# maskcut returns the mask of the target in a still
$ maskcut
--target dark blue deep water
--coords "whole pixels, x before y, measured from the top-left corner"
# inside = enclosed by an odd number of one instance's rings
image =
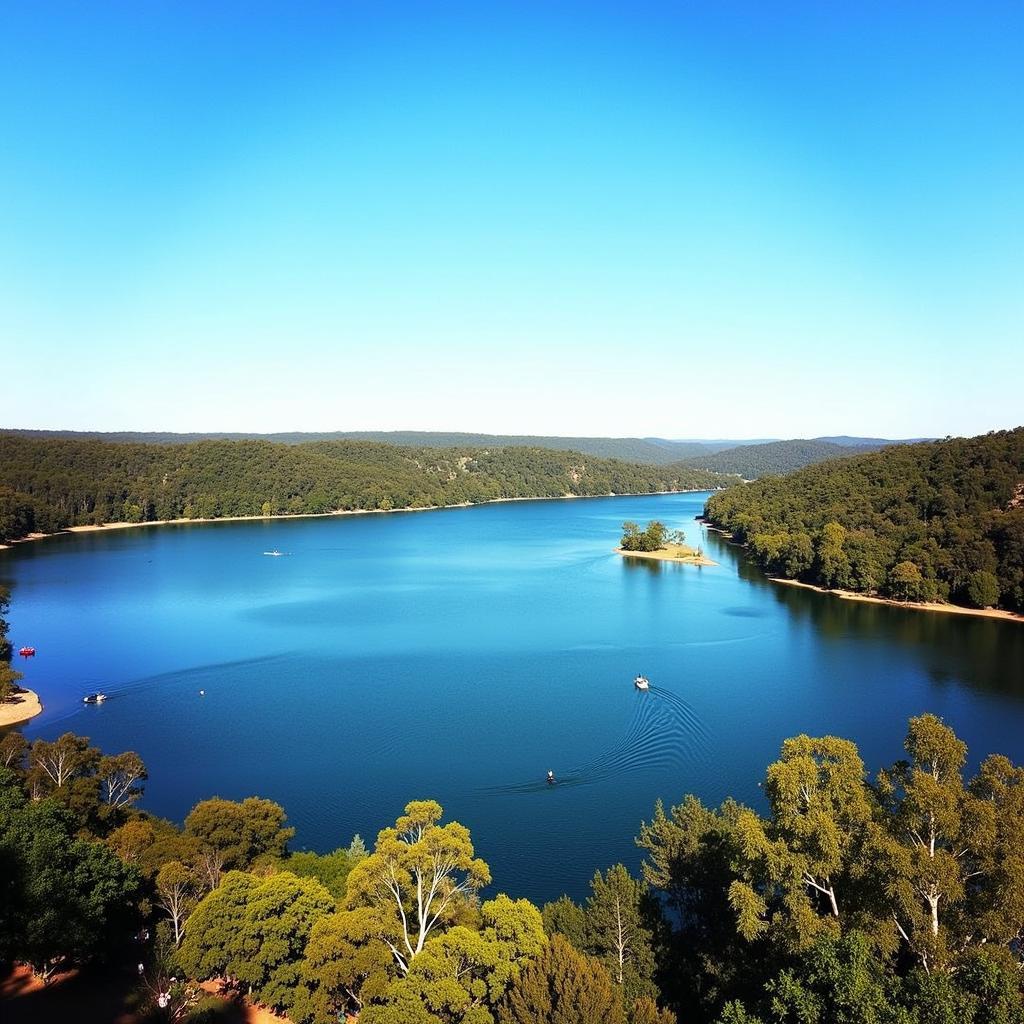
[[[595,868],[640,861],[633,837],[659,797],[672,804],[690,791],[715,804],[729,794],[758,803],[758,781],[786,735],[836,733],[856,740],[871,771],[899,757],[907,717],[928,710],[944,716],[970,745],[973,763],[993,750],[1024,761],[1024,626],[862,604],[773,584],[746,562],[741,552],[695,524],[704,494],[516,503],[420,513],[148,528],[51,539],[0,553],[0,579],[12,588],[12,640],[38,647],[38,657],[23,666],[46,711],[24,730],[30,738],[75,730],[109,751],[136,749],[150,768],[144,807],[179,821],[201,797],[263,795],[283,803],[297,832],[294,847],[327,850],[393,822],[408,799],[432,797],[471,829],[479,854],[491,864],[495,889],[540,900],[584,892]],[[720,564],[712,569],[625,561],[613,553],[623,519],[655,519],[683,529]],[[80,696],[100,687],[112,697],[103,707],[83,707]],[[653,680],[648,695],[631,686],[638,670]],[[549,767],[562,781],[553,790],[542,783]]]

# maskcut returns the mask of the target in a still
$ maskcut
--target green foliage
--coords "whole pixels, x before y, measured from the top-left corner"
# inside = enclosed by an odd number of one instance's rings
[[[298,876],[315,878],[339,901],[344,899],[348,874],[353,866],[362,858],[358,853],[353,853],[348,849],[342,848],[323,855],[306,851],[294,852],[280,862],[282,868]],[[362,856],[366,856],[365,849]]]
[[[216,852],[221,857],[224,870],[245,870],[260,862],[270,862],[285,855],[288,841],[294,836],[294,829],[284,826],[286,816],[282,807],[271,801],[251,796],[239,803],[215,797],[198,803],[186,818],[185,833],[196,838],[202,847]]]
[[[728,801],[715,813],[690,797],[667,816],[660,805],[638,840],[649,853],[644,875],[671,909],[676,931],[666,968],[697,986],[701,1013],[725,1021],[899,1024],[1015,1019],[1020,1012],[1019,943],[1024,926],[1024,771],[1000,756],[986,759],[975,777],[965,781],[966,745],[935,715],[911,718],[905,743],[906,756],[870,783],[854,744],[832,737],[785,740],[781,758],[768,768],[764,788],[770,812],[766,817]],[[722,932],[723,919],[729,920],[733,935]]]
[[[34,971],[44,977],[59,967],[87,962],[118,950],[123,937],[130,932],[134,917],[133,905],[139,890],[139,876],[101,844],[76,837],[74,817],[52,800],[27,801],[17,777],[10,769],[1,769],[0,776],[0,961],[20,958],[30,963]]]
[[[202,900],[189,918],[178,959],[186,973],[201,979],[228,974],[245,984],[259,1001],[279,1011],[288,1012],[295,1000],[305,948],[314,924],[335,909],[335,901],[315,879],[301,879],[284,871],[261,879],[241,872],[228,872],[221,885]]]
[[[545,930],[548,935],[561,934],[577,949],[583,951],[587,946],[587,918],[585,910],[564,894],[555,901],[545,904],[542,910],[542,914]]]
[[[370,510],[472,503],[504,498],[635,493],[720,487],[726,479],[708,471],[680,466],[646,466],[542,447],[505,447],[409,448],[355,440],[283,444],[260,440],[215,440],[178,444],[141,444],[0,434],[0,540],[22,537],[34,530],[50,533],[67,527],[125,520],[141,521],[314,513],[356,509]]]
[[[664,548],[669,535],[667,527],[659,521],[650,521],[645,529],[641,531],[636,522],[628,521],[623,524],[623,535],[620,542],[621,548],[626,551],[652,552]]]
[[[683,459],[686,465],[727,474],[736,474],[749,481],[770,475],[786,474],[804,467],[829,460],[840,459],[876,450],[886,442],[867,439],[857,439],[864,443],[840,444],[824,439],[794,439],[759,444],[735,446],[721,451]]]
[[[429,941],[411,964],[408,973],[391,982],[379,1001],[366,1007],[359,1017],[366,1024],[401,1024],[418,1020],[424,1024],[493,1024],[492,1008],[518,980],[523,969],[544,950],[546,940],[539,911],[525,900],[514,901],[503,894],[481,907],[482,930],[458,926]]]
[[[983,570],[976,570],[968,575],[965,592],[968,603],[978,608],[987,608],[995,605],[999,602],[1000,592],[999,581],[993,573]]]
[[[412,801],[393,827],[379,832],[373,853],[354,866],[348,876],[346,902],[347,908],[369,907],[377,911],[381,938],[388,944],[402,972],[407,972],[413,959],[421,953],[428,938],[458,922],[461,915],[472,909],[477,892],[491,880],[486,862],[476,858],[468,829],[454,821],[441,826],[442,808],[435,801]]]
[[[377,909],[363,906],[353,910],[341,910],[320,919],[313,924],[300,972],[301,984],[296,994],[293,1018],[302,1024],[335,1024],[339,1008],[358,1013],[366,1003],[383,998],[389,984],[399,973],[398,964],[387,943],[381,936],[386,930]]]
[[[555,934],[535,961],[523,970],[517,985],[512,988],[498,1006],[497,1019],[503,1024],[625,1024],[621,999],[604,967],[596,960],[577,951],[561,936]]]
[[[829,587],[840,587],[866,593],[880,592],[902,601],[947,600],[975,607],[994,605],[1024,611],[1024,427],[978,437],[889,447],[881,451],[811,466],[783,478],[768,478],[716,494],[707,502],[707,518],[746,544],[765,571]]]

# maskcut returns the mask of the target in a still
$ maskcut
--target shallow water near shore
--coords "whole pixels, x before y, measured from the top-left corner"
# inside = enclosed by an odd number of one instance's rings
[[[694,522],[706,496],[686,494],[516,503],[410,514],[169,526],[54,538],[0,552],[0,579],[12,589],[11,639],[38,648],[37,657],[18,666],[45,703],[44,713],[23,728],[29,738],[76,730],[107,750],[136,749],[150,768],[144,807],[179,821],[198,798],[259,794],[282,802],[298,832],[293,847],[329,850],[360,832],[368,842],[413,798],[433,797],[469,828],[499,890],[540,900],[584,893],[595,868],[641,860],[633,838],[659,797],[672,804],[691,791],[713,804],[730,794],[759,806],[758,781],[786,735],[833,733],[857,740],[870,772],[899,757],[907,717],[928,710],[942,715],[970,745],[972,764],[994,750],[1024,762],[1024,625],[851,602],[769,582],[737,548]],[[718,565],[703,567],[622,558],[614,553],[622,521],[656,518],[685,531]],[[81,696],[100,688],[111,697],[101,706],[83,707]],[[650,676],[650,693],[632,688],[637,671]],[[560,779],[553,788],[543,782],[548,768]]]

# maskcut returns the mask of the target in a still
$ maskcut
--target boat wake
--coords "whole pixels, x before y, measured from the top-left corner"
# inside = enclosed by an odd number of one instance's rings
[[[552,788],[543,778],[524,783],[486,787],[480,791],[495,795],[539,792],[554,788],[594,784],[608,778],[645,770],[679,768],[695,758],[702,759],[710,745],[710,734],[693,709],[684,699],[664,687],[652,685],[646,693],[637,693],[633,713],[622,739],[615,745],[586,762],[557,773],[557,784]]]

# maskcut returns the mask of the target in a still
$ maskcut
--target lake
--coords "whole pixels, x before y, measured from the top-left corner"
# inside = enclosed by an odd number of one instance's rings
[[[0,552],[0,579],[12,589],[11,640],[40,652],[22,667],[46,706],[25,735],[52,738],[69,729],[88,736],[106,751],[137,750],[150,768],[144,808],[179,821],[199,798],[261,795],[283,803],[297,832],[293,847],[329,851],[359,833],[369,842],[413,799],[434,798],[469,828],[498,890],[540,901],[585,893],[594,869],[641,860],[633,839],[659,797],[670,805],[690,791],[715,804],[729,794],[760,806],[759,780],[785,737],[804,732],[854,738],[872,772],[901,756],[907,717],[929,710],[943,716],[971,746],[972,764],[991,751],[1024,761],[1024,628],[1017,624],[851,602],[769,582],[735,548],[694,521],[707,495],[686,494],[510,503],[430,512],[158,527],[61,537]],[[613,553],[623,521],[657,519],[686,531],[719,565],[698,567],[625,560]],[[99,688],[111,696],[103,706],[82,706],[82,695]],[[652,680],[646,695],[632,686],[638,671]],[[544,785],[550,768],[560,784]]]

